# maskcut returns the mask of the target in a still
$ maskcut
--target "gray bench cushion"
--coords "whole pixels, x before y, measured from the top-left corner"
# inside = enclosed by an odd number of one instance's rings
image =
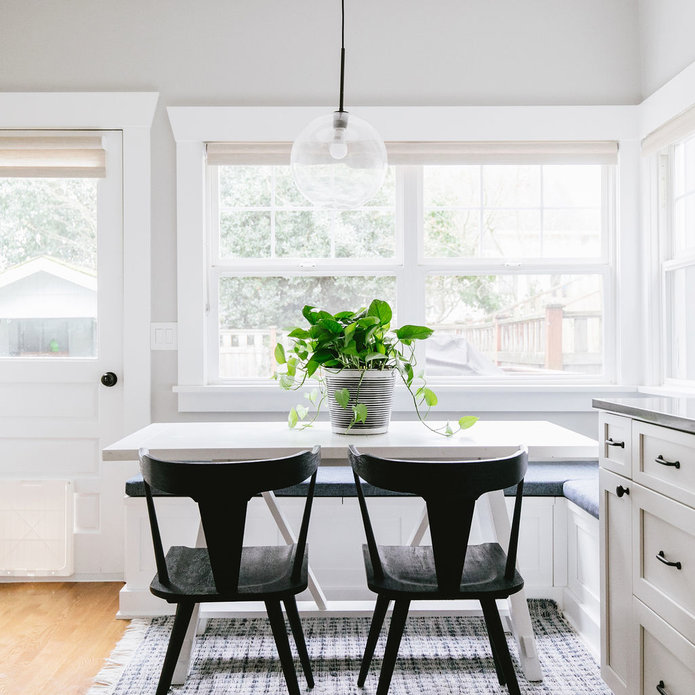
[[[530,462],[524,484],[524,496],[544,496],[559,497],[565,494],[563,489],[567,481],[582,483],[588,481],[591,485],[587,486],[587,496],[590,490],[595,488],[595,498],[574,502],[583,508],[585,504],[589,504],[588,512],[593,514],[592,508],[598,509],[598,463],[594,461],[559,461],[557,462]],[[318,471],[315,496],[320,497],[355,497],[356,493],[352,471],[349,466],[321,466]],[[142,477],[138,475],[128,480],[125,487],[126,496],[141,497],[145,495]],[[309,481],[275,492],[277,497],[296,497],[305,496]],[[402,494],[384,490],[364,484],[365,495],[376,497],[403,496]],[[514,494],[514,488],[504,491],[508,495]],[[155,490],[156,495],[163,495]]]
[[[563,488],[563,495],[578,506],[597,519],[599,518],[599,489],[597,477],[591,479],[569,480],[564,483]]]

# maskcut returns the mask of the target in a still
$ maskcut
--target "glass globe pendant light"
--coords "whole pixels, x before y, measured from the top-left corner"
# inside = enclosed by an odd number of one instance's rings
[[[341,57],[339,107],[337,111],[314,119],[305,127],[294,141],[291,152],[291,168],[296,185],[303,195],[319,207],[338,209],[352,209],[360,206],[373,197],[383,184],[387,169],[387,158],[385,145],[378,133],[369,123],[345,111],[343,106],[345,53],[344,40],[344,0],[341,0]]]

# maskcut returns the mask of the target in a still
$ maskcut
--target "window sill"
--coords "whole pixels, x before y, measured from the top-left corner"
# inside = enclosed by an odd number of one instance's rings
[[[437,384],[433,381],[430,385],[440,399],[436,410],[439,414],[473,412],[592,412],[591,399],[604,396],[625,397],[636,395],[638,388],[634,386],[620,386],[613,384],[463,384]],[[267,384],[256,383],[247,385],[175,385],[172,390],[178,394],[178,412],[285,412],[298,403],[307,403],[302,392],[285,392],[275,383]],[[412,413],[414,409],[411,396],[404,387],[396,387],[394,394],[393,413]]]

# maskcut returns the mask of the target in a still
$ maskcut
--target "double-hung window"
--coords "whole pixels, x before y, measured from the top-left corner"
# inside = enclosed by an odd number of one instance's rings
[[[695,313],[692,306],[695,301],[695,111],[691,110],[645,141],[645,151],[658,149],[656,160],[659,197],[658,227],[659,231],[658,272],[660,286],[657,293],[660,298],[658,310],[661,326],[657,333],[662,338],[659,351],[661,367],[661,380],[664,384],[691,388],[695,387]],[[665,147],[656,148],[654,144],[666,140],[671,141]]]
[[[362,307],[375,297],[389,301],[394,308],[394,324],[425,324],[435,329],[434,336],[420,347],[422,364],[433,381],[578,382],[606,383],[614,378],[614,337],[610,330],[613,308],[616,144],[607,142],[581,143],[387,143],[390,164],[385,184],[375,197],[357,210],[342,211],[313,208],[295,187],[289,165],[289,143],[207,143],[207,374],[209,384],[252,383],[272,376],[274,344],[283,340],[291,326],[301,324],[301,309],[306,303],[332,311]]]

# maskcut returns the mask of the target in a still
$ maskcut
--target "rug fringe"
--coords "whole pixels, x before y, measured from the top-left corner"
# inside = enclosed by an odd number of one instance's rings
[[[146,619],[133,619],[121,639],[116,645],[100,671],[95,677],[92,685],[85,695],[111,695],[121,676],[137,649],[144,639],[151,622]]]

